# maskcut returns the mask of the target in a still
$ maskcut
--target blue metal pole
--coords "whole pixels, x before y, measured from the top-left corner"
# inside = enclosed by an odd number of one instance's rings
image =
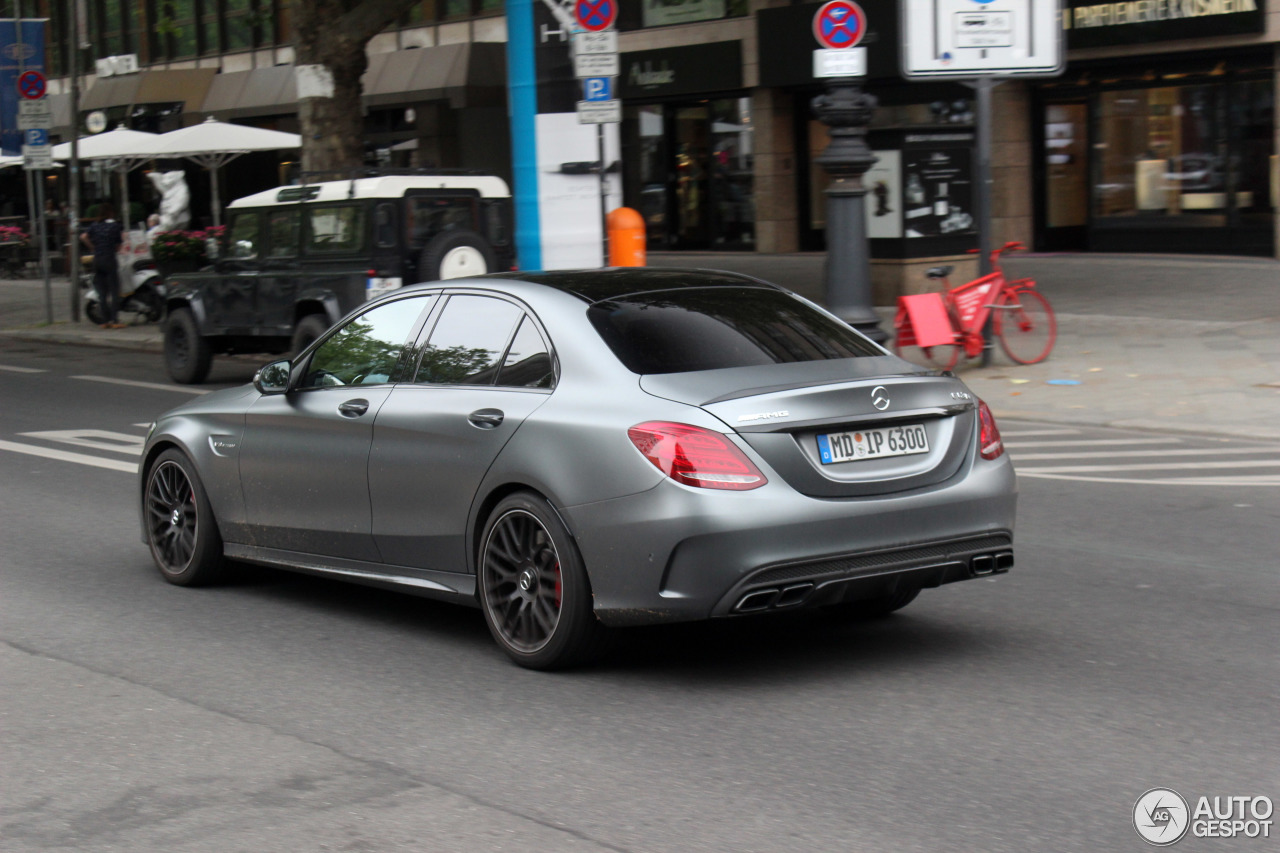
[[[536,115],[537,111],[537,75],[534,52],[536,43],[533,3],[540,0],[506,0],[508,30],[507,57],[510,122],[514,181],[515,239],[518,262],[521,269],[542,269],[542,260],[538,194]]]

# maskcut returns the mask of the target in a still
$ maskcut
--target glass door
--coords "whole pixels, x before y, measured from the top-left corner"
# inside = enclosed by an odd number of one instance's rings
[[[1046,104],[1045,109],[1044,132],[1044,248],[1051,250],[1084,248],[1088,218],[1089,190],[1087,104],[1082,103]]]

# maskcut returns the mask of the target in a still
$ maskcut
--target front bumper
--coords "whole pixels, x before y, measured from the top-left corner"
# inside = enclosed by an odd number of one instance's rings
[[[903,582],[928,587],[1006,570],[1013,564],[1012,535],[1016,511],[1016,481],[1007,455],[994,462],[969,463],[945,484],[895,495],[848,499],[815,499],[800,494],[779,480],[751,492],[724,492],[686,487],[668,480],[645,492],[613,500],[566,508],[562,511],[576,538],[591,579],[597,616],[606,624],[619,626],[693,620],[761,611],[815,606],[886,594]]]

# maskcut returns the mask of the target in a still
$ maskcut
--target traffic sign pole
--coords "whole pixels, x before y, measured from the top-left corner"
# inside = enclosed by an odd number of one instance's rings
[[[830,144],[816,159],[832,179],[826,191],[827,258],[824,288],[826,306],[844,321],[877,343],[888,340],[873,307],[869,245],[867,230],[863,176],[877,160],[865,140],[877,99],[863,92],[856,75],[827,76],[827,92],[812,101],[816,117],[830,128]],[[812,31],[822,53],[853,54],[866,31],[867,19],[860,6],[850,0],[831,0],[816,11]],[[853,66],[851,62],[833,63],[837,69]],[[815,57],[815,67],[832,68]]]

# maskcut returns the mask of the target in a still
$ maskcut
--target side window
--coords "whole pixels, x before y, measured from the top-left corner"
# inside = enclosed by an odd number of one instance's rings
[[[523,312],[513,304],[497,298],[464,295],[451,297],[435,326],[425,348],[414,382],[429,384],[492,385],[513,331]]]
[[[268,243],[265,254],[270,258],[287,258],[296,257],[299,253],[299,236],[301,212],[297,207],[273,209],[268,214]]]
[[[333,254],[359,251],[364,245],[365,223],[365,207],[357,204],[339,205],[315,205],[307,207],[308,230],[307,239],[307,254]]]
[[[497,385],[515,387],[552,388],[554,384],[554,370],[549,348],[533,321],[527,315],[522,321],[507,354],[498,376]]]
[[[410,201],[410,244],[412,248],[420,249],[432,238],[446,230],[477,228],[475,212],[476,199],[464,197],[413,197]]]
[[[389,381],[411,330],[424,309],[428,307],[433,296],[423,296],[392,301],[367,311],[353,319],[323,343],[313,354],[302,387],[321,387],[381,384]]]
[[[241,260],[253,260],[259,258],[260,224],[260,215],[258,211],[235,214],[229,229],[229,256],[234,259]]]
[[[384,202],[377,205],[374,211],[374,225],[375,243],[378,248],[395,248],[397,244],[395,221],[395,204]]]

